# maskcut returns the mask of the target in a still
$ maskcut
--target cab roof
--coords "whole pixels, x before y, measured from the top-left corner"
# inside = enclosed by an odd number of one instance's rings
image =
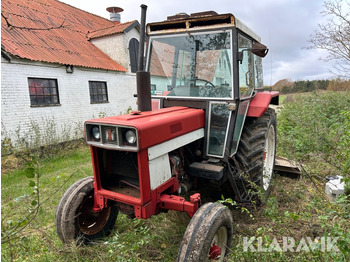
[[[176,33],[205,30],[211,29],[230,28],[237,28],[253,38],[256,42],[261,42],[261,38],[252,30],[233,15],[231,14],[218,14],[214,11],[207,11],[205,12],[193,13],[190,15],[183,13],[177,14],[173,16],[168,16],[167,20],[160,22],[151,23],[147,24],[147,34],[150,35]]]

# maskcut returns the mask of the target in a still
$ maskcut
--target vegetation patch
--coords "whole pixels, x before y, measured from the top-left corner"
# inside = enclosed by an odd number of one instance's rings
[[[303,80],[291,81],[287,79],[282,79],[277,82],[271,87],[266,87],[266,89],[270,89],[281,92],[282,94],[301,93],[326,90],[331,91],[350,91],[350,80],[346,80],[339,77],[331,80],[313,80],[311,81],[307,80]]]

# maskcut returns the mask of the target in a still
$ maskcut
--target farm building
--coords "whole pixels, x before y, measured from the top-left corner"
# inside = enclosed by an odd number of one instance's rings
[[[7,139],[17,147],[28,146],[37,146],[45,144],[59,142],[82,137],[83,124],[85,120],[102,116],[124,113],[129,109],[136,106],[136,100],[133,96],[136,92],[136,80],[135,76],[139,41],[139,24],[136,20],[124,23],[120,22],[120,14],[121,8],[107,8],[111,13],[111,20],[100,17],[55,0],[31,1],[21,0],[5,1],[1,2],[2,10],[1,33],[1,124],[2,140]]]

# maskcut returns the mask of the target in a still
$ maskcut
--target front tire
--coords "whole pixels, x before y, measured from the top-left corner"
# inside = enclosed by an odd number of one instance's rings
[[[230,250],[233,231],[233,219],[230,210],[222,204],[214,203],[209,202],[200,207],[191,220],[185,232],[183,239],[181,243],[177,260],[179,262],[190,262],[188,261],[196,262],[209,261],[213,259],[221,261],[225,261]]]
[[[65,193],[62,197],[58,205],[57,206],[55,214],[55,221],[56,231],[60,239],[64,242],[63,236],[62,233],[61,220],[62,222],[62,215],[63,209],[67,201],[67,200],[73,191],[80,185],[84,183],[90,183],[91,177],[87,177],[77,181],[69,187]]]
[[[110,205],[99,212],[93,212],[94,198],[93,178],[89,178],[87,179],[83,179],[71,186],[66,192],[66,193],[61,200],[56,212],[56,220],[55,218],[57,232],[59,236],[64,243],[67,243],[75,241],[79,244],[86,244],[92,240],[106,236],[110,233],[114,225],[118,215],[118,208],[114,205]]]

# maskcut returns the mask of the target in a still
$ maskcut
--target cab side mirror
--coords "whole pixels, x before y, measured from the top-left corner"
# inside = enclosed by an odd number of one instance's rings
[[[252,45],[252,48],[250,49],[244,49],[239,52],[238,51],[238,56],[237,60],[241,62],[242,64],[243,58],[243,52],[246,51],[250,51],[254,54],[260,57],[265,57],[267,54],[269,50],[266,46],[260,43],[256,42]]]
[[[260,43],[256,42],[257,43],[254,43],[251,50],[253,54],[254,54],[260,57],[265,57],[267,54],[269,50],[266,46]]]

